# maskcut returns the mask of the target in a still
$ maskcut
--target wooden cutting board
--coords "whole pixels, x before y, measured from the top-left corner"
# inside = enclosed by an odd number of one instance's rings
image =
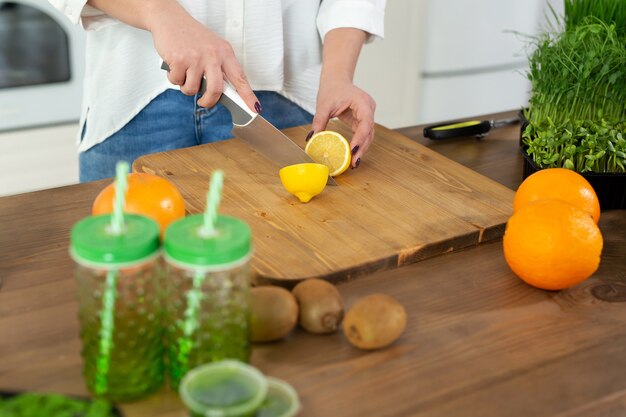
[[[284,189],[280,181],[277,166],[238,139],[144,156],[133,163],[133,171],[155,173],[173,181],[184,195],[189,213],[203,212],[211,171],[221,168],[226,176],[220,212],[244,219],[253,229],[254,256],[252,262],[258,282],[289,284],[310,277],[321,277],[331,280],[343,280],[381,269],[392,268],[501,237],[507,220],[512,212],[513,191],[387,128],[377,125],[374,141],[358,169],[349,170],[337,178],[338,187],[327,186],[323,192],[306,204],[301,203]],[[302,148],[309,125],[284,130]],[[328,127],[350,138],[351,132],[344,124],[332,122]]]

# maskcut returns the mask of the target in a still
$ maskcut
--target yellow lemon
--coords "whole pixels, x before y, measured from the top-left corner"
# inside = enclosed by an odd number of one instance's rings
[[[305,152],[316,162],[326,165],[329,169],[329,175],[334,177],[346,171],[350,165],[351,159],[351,151],[349,142],[339,133],[332,131],[321,131],[312,136],[305,148]]]
[[[306,203],[312,198],[322,192],[326,185],[328,178],[329,170],[326,165],[314,163],[301,163],[282,168],[279,172],[281,181],[286,190],[297,197],[301,202]]]

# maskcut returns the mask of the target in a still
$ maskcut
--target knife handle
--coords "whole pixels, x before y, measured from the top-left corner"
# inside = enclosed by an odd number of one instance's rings
[[[239,109],[244,110],[248,114],[251,119],[257,116],[257,113],[249,108],[242,98],[231,84],[226,80],[224,80],[224,84],[223,95],[229,98]],[[229,106],[229,110],[233,113],[232,109]],[[221,102],[222,97],[219,101]]]

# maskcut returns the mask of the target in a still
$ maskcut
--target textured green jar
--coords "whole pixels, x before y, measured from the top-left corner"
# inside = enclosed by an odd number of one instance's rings
[[[115,402],[131,401],[143,397],[159,388],[163,383],[165,371],[164,367],[158,286],[159,282],[159,229],[156,223],[144,217],[125,214],[126,224],[123,233],[117,234],[110,232],[110,215],[87,217],[72,228],[70,253],[76,264],[75,274],[78,292],[80,329],[84,365],[83,372],[87,387],[93,395]],[[107,355],[102,346],[105,300],[108,295],[113,306],[111,341]]]
[[[250,355],[250,319],[249,300],[250,278],[249,260],[251,253],[251,232],[248,226],[240,220],[226,216],[218,216],[214,235],[207,236],[202,233],[203,216],[193,215],[172,223],[166,231],[164,242],[164,258],[166,262],[166,273],[164,279],[165,330],[166,334],[167,364],[171,386],[176,388],[185,374],[192,368],[202,364],[225,359],[235,359],[247,362]]]

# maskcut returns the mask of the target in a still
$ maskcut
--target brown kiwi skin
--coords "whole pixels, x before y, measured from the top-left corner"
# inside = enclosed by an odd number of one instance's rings
[[[251,316],[251,340],[254,342],[268,342],[278,340],[283,338],[290,333],[297,323],[298,315],[298,305],[293,295],[287,290],[281,287],[275,286],[260,286],[251,288],[250,302]]]
[[[406,311],[402,305],[392,297],[385,294],[377,293],[357,300],[346,314],[343,323],[343,333],[352,345],[360,349],[369,350],[379,349],[388,346],[398,339],[405,329],[407,320]]]
[[[344,302],[337,288],[332,284],[324,280],[315,278],[311,278],[303,281],[296,285],[292,291],[299,305],[299,323],[302,328],[309,332],[317,334],[325,334],[335,332],[339,326],[344,316]]]

